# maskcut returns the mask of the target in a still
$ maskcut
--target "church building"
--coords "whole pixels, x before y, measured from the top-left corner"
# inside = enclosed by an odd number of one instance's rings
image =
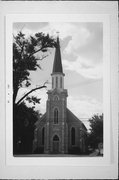
[[[61,57],[60,46],[59,37],[57,37],[57,45],[56,45],[54,61],[52,75],[51,73],[52,83],[52,89],[47,92],[48,96],[46,108],[46,113],[36,122],[35,127],[34,135],[33,148],[33,152],[48,154],[61,154],[76,153],[80,154],[85,153],[86,150],[85,141],[87,133],[87,130],[85,126],[67,107],[67,98],[68,96],[67,89],[64,89],[64,78],[65,74],[63,72],[62,61]]]

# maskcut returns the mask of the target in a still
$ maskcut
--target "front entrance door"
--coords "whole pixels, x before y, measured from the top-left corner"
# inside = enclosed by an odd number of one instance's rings
[[[53,138],[53,153],[57,154],[58,152],[59,154],[59,138],[56,134]]]

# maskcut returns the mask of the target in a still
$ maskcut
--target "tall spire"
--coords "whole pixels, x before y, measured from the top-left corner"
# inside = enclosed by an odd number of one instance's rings
[[[62,63],[61,58],[60,45],[59,40],[59,36],[57,36],[57,42],[56,46],[55,55],[53,67],[53,69],[52,73],[63,73]]]

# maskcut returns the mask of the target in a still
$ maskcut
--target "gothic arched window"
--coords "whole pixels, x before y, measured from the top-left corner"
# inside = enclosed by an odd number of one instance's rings
[[[74,145],[75,145],[75,129],[76,128],[72,127],[71,132],[71,144]]]
[[[60,88],[62,88],[62,77],[60,77]]]
[[[54,124],[58,124],[58,109],[56,107],[54,110]]]
[[[44,141],[45,133],[45,128],[43,126],[42,131],[42,145],[44,145]]]
[[[53,140],[54,141],[59,141],[59,137],[56,135],[54,135]]]
[[[55,95],[54,100],[54,101],[58,101],[59,99],[57,95]]]
[[[54,88],[54,77],[52,77],[52,88]]]
[[[58,77],[56,77],[56,88],[58,88]]]

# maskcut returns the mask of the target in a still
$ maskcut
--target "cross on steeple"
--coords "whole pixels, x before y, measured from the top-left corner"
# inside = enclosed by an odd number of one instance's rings
[[[59,37],[59,33],[61,32],[57,31],[56,34],[57,32],[57,37]]]

